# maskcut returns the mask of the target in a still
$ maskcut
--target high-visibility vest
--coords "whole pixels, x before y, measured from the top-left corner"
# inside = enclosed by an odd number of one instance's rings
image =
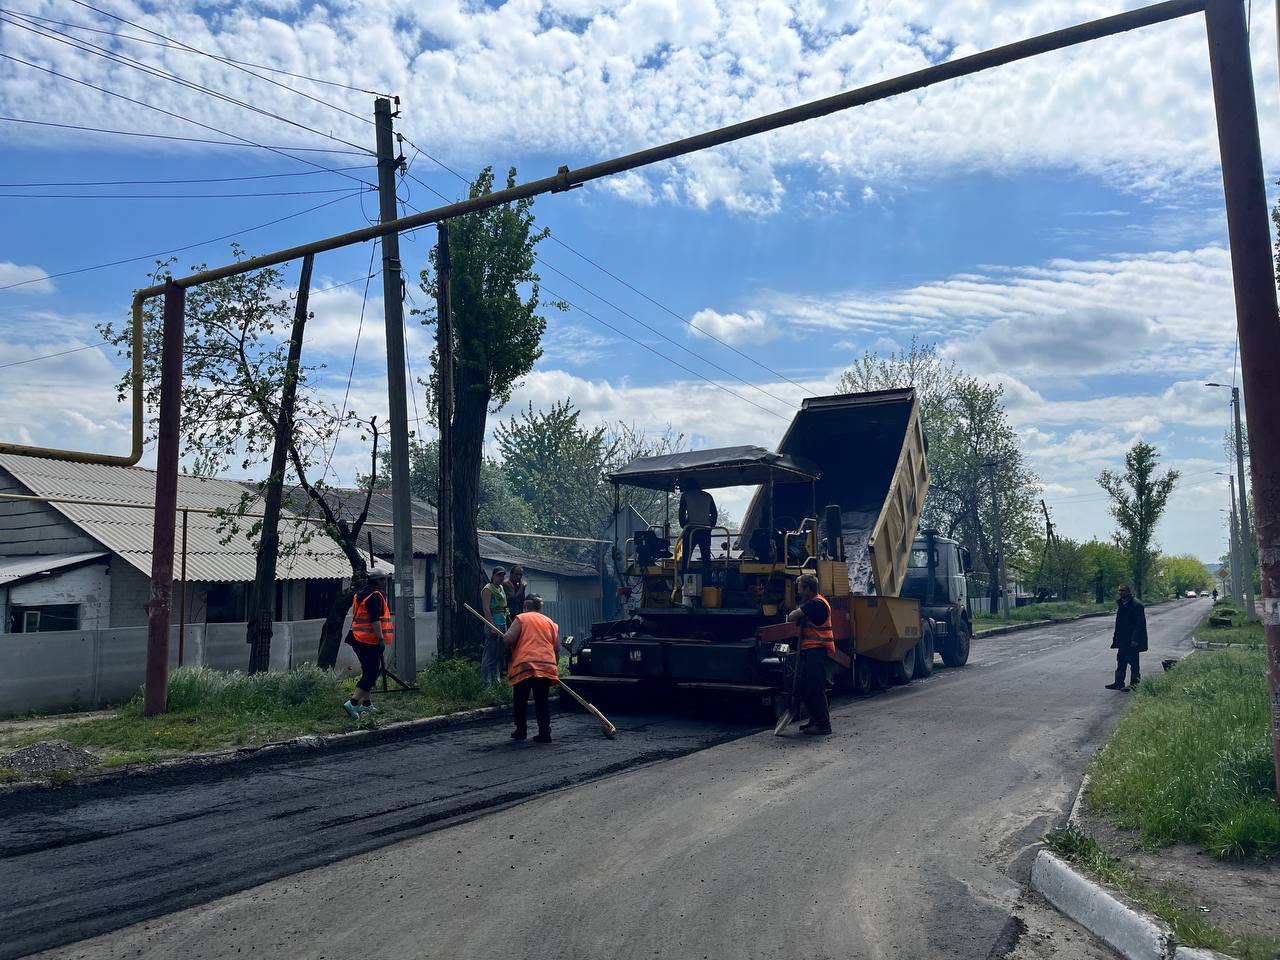
[[[514,618],[520,624],[520,631],[510,658],[509,673],[509,684],[513,686],[522,681],[534,677],[543,677],[554,683],[559,680],[558,663],[558,626],[548,617],[536,611],[527,611]]]
[[[831,652],[835,652],[835,647],[832,620],[832,610],[830,604],[821,594],[817,594],[813,599],[821,602],[827,613],[826,623],[819,625],[814,625],[806,615],[801,621],[801,632],[799,649],[804,650],[822,647]]]
[[[375,645],[379,643],[378,637],[374,630],[375,624],[381,624],[383,643],[388,646],[393,642],[394,622],[389,610],[385,596],[379,590],[370,593],[362,600],[358,592],[353,597],[351,633],[357,642]],[[383,607],[383,616],[376,618],[370,615],[367,606],[368,600],[375,596],[381,598]]]

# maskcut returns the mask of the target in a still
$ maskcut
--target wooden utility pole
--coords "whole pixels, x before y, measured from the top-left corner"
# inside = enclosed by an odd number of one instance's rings
[[[250,609],[246,638],[250,648],[248,673],[256,673],[269,669],[277,566],[279,551],[279,524],[288,451],[292,440],[296,394],[302,348],[308,314],[309,291],[315,255],[308,254],[303,259],[274,439],[272,458],[264,496],[263,518],[256,560],[255,579],[250,595]]]
[[[439,433],[439,469],[437,518],[438,534],[437,561],[439,569],[439,602],[437,606],[438,647],[441,657],[456,656],[456,618],[454,580],[453,467],[453,333],[450,296],[451,266],[447,220],[438,224],[437,265],[437,418]]]
[[[408,462],[410,458],[401,269],[398,232],[390,232],[382,238],[383,288],[389,399],[390,482],[392,498],[395,577],[394,654],[399,673],[411,684],[416,674],[415,600],[413,573],[413,522]],[[397,218],[395,173],[404,159],[395,155],[391,102],[386,98],[376,98],[375,109],[380,219],[384,224]]]

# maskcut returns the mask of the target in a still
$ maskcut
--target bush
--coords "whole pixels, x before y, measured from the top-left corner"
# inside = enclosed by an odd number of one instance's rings
[[[470,703],[482,700],[510,702],[510,690],[506,683],[501,681],[486,685],[481,678],[479,665],[473,661],[461,658],[447,659],[435,658],[417,677],[416,683],[427,696],[449,703]]]

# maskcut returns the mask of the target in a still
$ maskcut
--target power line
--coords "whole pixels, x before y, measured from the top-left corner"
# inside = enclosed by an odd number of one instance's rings
[[[369,156],[368,150],[350,150],[298,145],[270,145],[247,141],[232,141],[125,130],[6,116],[0,116],[0,121],[75,130],[86,132],[232,147],[252,147],[279,153],[285,151]],[[321,168],[317,172],[335,172],[339,169],[354,169],[350,168]]]
[[[371,247],[368,267],[357,331],[341,409],[335,430],[332,445],[327,455],[324,469],[321,475],[321,482],[328,476],[332,459],[336,451],[343,425],[361,338],[364,318],[367,305],[369,288],[372,277],[378,274],[372,270],[374,259],[380,240],[375,239]]]
[[[184,43],[166,35],[94,6],[81,0],[72,0],[74,3],[168,42],[187,52],[207,57],[234,67],[242,72],[312,101],[373,125],[373,120],[363,115],[355,113],[330,102],[296,89],[269,77],[264,77],[248,69],[241,63],[209,53]],[[138,38],[120,37],[125,40]],[[372,91],[359,91],[367,93]]]
[[[251,198],[332,194],[339,193],[348,194],[353,192],[350,187],[293,191],[189,194],[41,194],[19,193],[0,193],[0,198],[9,199],[25,199],[46,200],[69,199],[83,200],[88,199],[113,200],[164,199],[169,200]]]
[[[388,96],[377,91],[369,90],[333,80],[301,74],[277,67],[239,60],[192,49],[176,42],[163,42],[136,37],[86,25],[59,20],[28,13],[23,13],[28,18],[67,27],[167,49],[185,50],[202,54],[225,63],[265,70],[320,84],[333,86],[374,96]]]
[[[545,285],[541,288],[549,295],[563,302],[579,312],[601,324],[624,338],[653,353],[657,356],[695,376],[740,401],[755,407],[763,412],[788,422],[788,418],[745,397],[699,372],[667,356],[648,344],[631,336],[605,320],[549,289]]]
[[[299,172],[246,175],[230,177],[127,180],[87,181],[55,181],[0,183],[0,188],[77,187],[92,186],[119,186],[217,183],[311,176],[327,172],[322,170],[308,170]],[[334,171],[344,171],[364,169],[364,165],[355,165],[336,169]]]
[[[95,84],[28,61],[0,50],[0,57],[32,68],[92,89],[109,96],[123,100],[181,121],[187,122],[219,134],[241,140],[253,145],[267,149],[293,160],[321,169],[332,171],[332,169],[302,157],[297,157],[276,149],[264,145],[245,137],[221,129],[154,105],[100,86]],[[341,174],[366,186],[372,185],[346,174]]]
[[[94,343],[50,354],[35,356],[20,360],[7,362],[0,365],[0,369],[31,363],[36,361],[55,358],[64,356],[87,350],[100,348],[104,343]]]
[[[317,129],[299,121],[290,119],[225,93],[187,79],[175,73],[143,62],[128,56],[50,28],[42,28],[0,16],[0,21],[23,29],[42,37],[107,60],[206,94],[251,111],[356,149],[362,149],[360,145]]]
[[[151,260],[209,244],[233,238],[278,224],[285,221],[299,217],[355,196],[362,191],[353,191],[344,195],[272,220],[216,237],[187,244],[179,247],[134,257],[124,258],[105,263],[68,270],[57,273],[15,282],[0,286],[0,290],[6,290],[30,284],[141,261]]]

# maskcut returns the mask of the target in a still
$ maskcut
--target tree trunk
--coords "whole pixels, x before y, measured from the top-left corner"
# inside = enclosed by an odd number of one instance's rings
[[[322,628],[317,655],[317,666],[322,669],[330,670],[335,668],[342,641],[342,629],[354,595],[354,587],[343,589],[333,601]]]
[[[250,592],[250,603],[246,639],[250,646],[248,672],[252,674],[269,669],[275,593],[276,571],[279,549],[279,525],[286,460],[293,433],[293,418],[299,365],[307,318],[308,298],[314,256],[306,255],[302,264],[278,419],[276,425],[272,460],[265,493],[264,513],[256,562],[255,580]]]
[[[483,456],[483,441],[491,392],[486,382],[476,382],[474,372],[464,364],[458,364],[454,414],[453,499],[454,549],[453,562],[454,584],[454,603],[459,610],[464,602],[479,610],[483,570],[478,544],[477,521],[479,501],[480,469]],[[473,616],[454,617],[454,655],[479,658],[484,639],[483,628]]]

